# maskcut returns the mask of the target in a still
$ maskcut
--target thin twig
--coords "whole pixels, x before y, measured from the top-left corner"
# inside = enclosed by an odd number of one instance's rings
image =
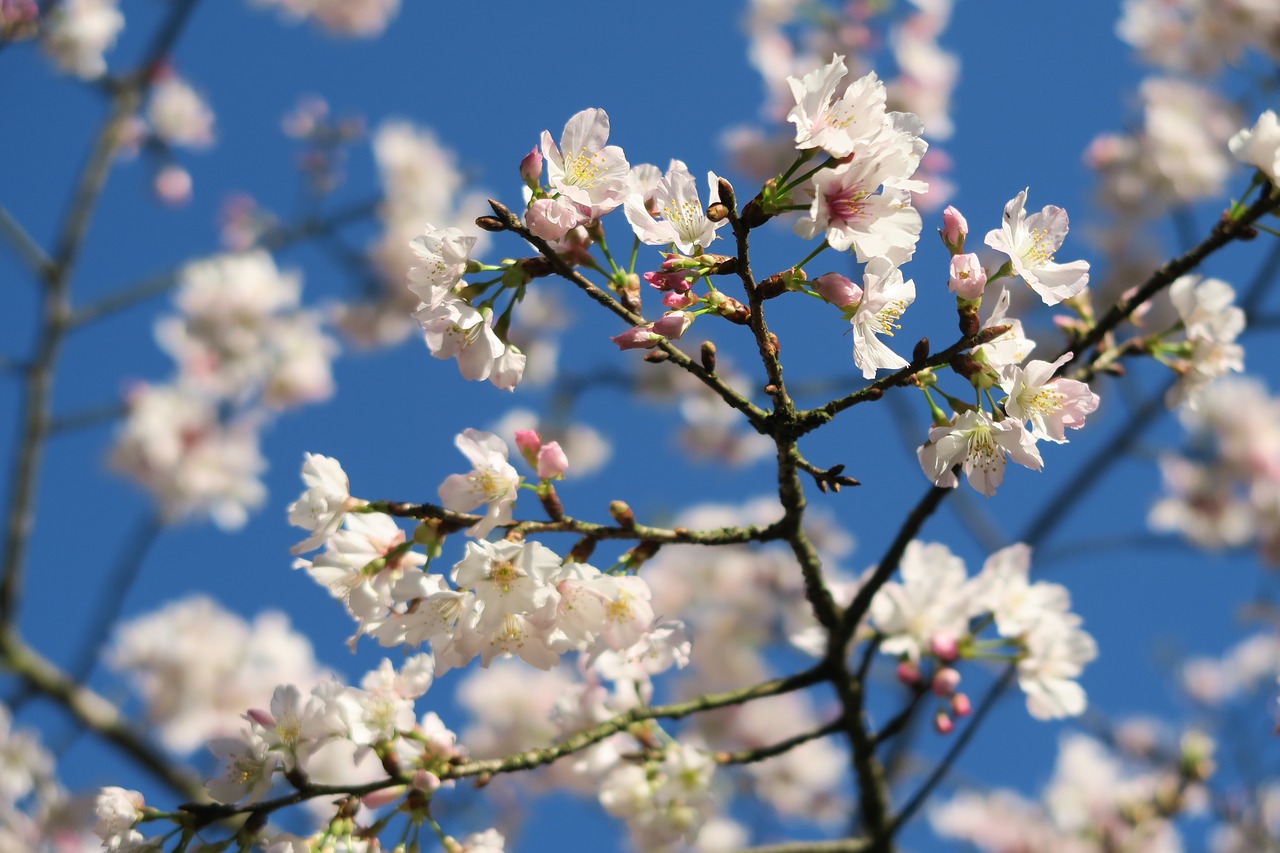
[[[722,765],[754,763],[784,754],[794,748],[810,741],[819,739],[841,731],[843,727],[843,720],[836,719],[816,729],[795,735],[770,745],[731,752],[716,753],[716,762]]]
[[[204,786],[195,774],[177,767],[172,758],[149,743],[143,735],[132,728],[118,708],[95,692],[78,683],[55,665],[29,647],[11,630],[0,630],[0,652],[8,669],[20,677],[36,691],[59,702],[84,726],[118,748],[176,793],[187,798],[200,799],[205,796]]]
[[[110,314],[115,313],[171,291],[180,281],[183,270],[190,264],[221,257],[227,253],[213,253],[185,263],[181,266],[131,285],[122,287],[114,293],[94,302],[85,305],[74,312],[69,322],[70,327],[78,328]],[[305,220],[292,226],[281,226],[269,229],[260,236],[251,249],[279,250],[314,237],[330,233],[345,225],[367,218],[377,210],[378,202],[366,200],[325,217]]]
[[[0,233],[11,245],[25,266],[41,281],[46,281],[51,271],[53,262],[45,252],[6,208],[0,205]]]
[[[926,780],[894,818],[891,833],[896,834],[924,803],[937,785],[941,782],[1005,690],[1012,683],[1016,670],[1016,665],[1010,664],[1005,670],[997,682],[990,687],[980,702],[969,723],[956,739]]]

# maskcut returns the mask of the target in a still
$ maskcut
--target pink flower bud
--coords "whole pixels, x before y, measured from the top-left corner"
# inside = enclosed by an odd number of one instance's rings
[[[917,664],[909,660],[905,660],[898,663],[896,674],[900,683],[912,687],[917,686],[920,682],[920,673]]]
[[[981,298],[988,276],[977,255],[969,253],[953,254],[950,267],[949,289],[959,297],[968,300],[976,300]]]
[[[538,147],[534,147],[521,161],[519,168],[521,178],[530,188],[535,189],[539,187],[543,166],[543,156]]]
[[[971,702],[967,694],[958,692],[951,697],[950,703],[952,712],[958,717],[964,717],[969,715],[972,711]]]
[[[953,668],[947,667],[938,670],[932,679],[931,688],[935,695],[945,697],[953,694],[961,679],[959,672]]]
[[[172,206],[180,206],[189,202],[192,196],[193,183],[190,174],[184,169],[175,165],[169,165],[164,167],[156,174],[153,187],[158,199],[165,204]]]
[[[661,300],[664,306],[674,311],[678,311],[691,306],[698,302],[698,298],[690,292],[668,292]]]
[[[518,449],[524,459],[533,467],[537,467],[538,453],[542,446],[541,438],[536,430],[515,430],[515,441]]]
[[[644,324],[632,328],[616,336],[609,338],[622,350],[641,348],[651,348],[657,345],[662,338],[653,334],[652,324]]]
[[[693,322],[693,316],[682,311],[671,311],[652,324],[652,331],[669,339],[679,339]]]
[[[932,653],[943,662],[950,663],[957,659],[959,653],[957,640],[954,635],[946,631],[938,631],[930,638],[930,648]]]
[[[568,461],[565,453],[558,442],[552,441],[542,446],[537,455],[536,468],[538,476],[543,479],[562,478],[568,467]]]
[[[832,272],[823,275],[814,280],[813,285],[822,298],[832,304],[842,308],[855,305],[860,302],[863,296],[862,288],[843,275]]]
[[[644,273],[642,277],[654,288],[665,291],[672,291],[682,293],[689,290],[698,277],[698,271],[690,269],[659,269],[661,270]]]
[[[933,721],[935,730],[940,734],[945,735],[950,734],[954,728],[954,722],[941,708],[936,714]]]
[[[412,781],[413,788],[426,793],[432,793],[440,787],[442,783],[437,775],[428,771],[423,770],[419,770],[414,773]]]
[[[265,710],[259,709],[250,709],[244,716],[264,727],[269,728],[274,727],[275,723],[273,716]]]
[[[376,808],[396,802],[404,796],[404,790],[403,786],[393,786],[391,787],[377,790],[364,795],[360,798],[362,803],[369,808]]]
[[[952,254],[958,254],[963,251],[964,243],[969,230],[967,222],[961,213],[953,206],[948,205],[942,212],[943,219],[942,240]]]

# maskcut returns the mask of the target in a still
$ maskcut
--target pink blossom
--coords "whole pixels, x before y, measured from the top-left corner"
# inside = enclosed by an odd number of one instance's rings
[[[959,298],[967,300],[976,300],[981,298],[987,281],[987,274],[976,254],[956,254],[952,257],[950,267],[951,271],[948,285],[950,291],[956,293]]]
[[[942,213],[943,221],[942,238],[944,243],[953,255],[963,252],[964,243],[969,230],[965,217],[953,206],[947,206]]]
[[[538,476],[543,479],[562,478],[568,467],[568,458],[558,442],[552,441],[543,445],[538,452],[536,465]]]
[[[823,299],[832,304],[842,308],[856,306],[863,297],[863,289],[848,278],[838,273],[831,272],[823,275],[814,280],[813,287]]]

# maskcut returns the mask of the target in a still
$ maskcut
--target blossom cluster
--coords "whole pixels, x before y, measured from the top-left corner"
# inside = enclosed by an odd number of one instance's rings
[[[1030,549],[1019,543],[991,554],[976,577],[968,578],[963,562],[943,545],[911,542],[904,553],[900,566],[901,582],[885,583],[872,599],[869,624],[882,639],[879,650],[905,661],[898,676],[908,683],[921,684],[920,661],[933,658],[937,668],[929,681],[935,693],[950,698],[950,710],[961,717],[969,712],[967,700],[956,701],[959,676],[954,664],[970,656],[992,656],[992,644],[981,642],[970,620],[981,617],[977,625],[993,624],[1011,663],[1016,664],[1018,681],[1025,695],[1029,713],[1040,720],[1076,716],[1086,709],[1086,695],[1076,679],[1098,652],[1093,638],[1080,627],[1082,619],[1070,611],[1070,594],[1063,586],[1042,581],[1030,582]],[[947,729],[950,723],[939,718],[940,728]]]
[[[281,274],[268,253],[259,251],[222,256],[190,264],[181,271],[176,303],[179,313],[157,321],[156,339],[177,365],[177,374],[167,385],[139,384],[127,397],[127,415],[109,459],[111,466],[153,494],[167,521],[208,515],[223,528],[238,528],[266,497],[259,477],[266,465],[259,452],[259,432],[273,413],[329,398],[333,391],[331,364],[337,344],[324,333],[318,315],[300,307],[301,282],[297,274]]]
[[[1118,849],[1146,853],[1184,849],[1181,834],[1173,819],[1181,812],[1202,813],[1208,796],[1201,783],[1212,770],[1214,743],[1203,734],[1192,731],[1184,733],[1173,752],[1179,759],[1173,766],[1142,767],[1153,759],[1155,732],[1134,727],[1120,733],[1121,740],[1139,747],[1129,756],[1118,755],[1097,739],[1079,733],[1066,735],[1060,741],[1057,765],[1042,795],[1043,803],[1034,803],[1007,789],[982,792],[965,790],[930,810],[929,821],[938,836],[964,842],[985,853],[1010,853],[1017,850],[1052,850],[1067,853],[1087,853],[1101,849]]]

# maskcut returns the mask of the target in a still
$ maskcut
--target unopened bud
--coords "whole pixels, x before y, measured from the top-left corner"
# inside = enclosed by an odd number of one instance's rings
[[[770,355],[776,358],[780,353],[780,344],[776,334],[770,332],[768,335],[767,348]]]
[[[954,728],[954,721],[948,716],[946,712],[940,709],[935,715],[933,720],[934,728],[939,734],[946,735],[951,733]]]
[[[930,344],[927,337],[922,337],[917,343],[913,349],[912,360],[913,363],[920,363],[926,361],[930,354]]]
[[[962,692],[958,692],[953,694],[950,700],[950,705],[952,713],[957,717],[965,717],[972,713],[972,705],[968,695]]]
[[[624,528],[630,529],[634,528],[636,522],[633,510],[624,501],[618,500],[610,502],[609,511],[612,517],[618,525]]]
[[[958,645],[956,637],[950,631],[938,631],[933,634],[930,640],[930,651],[938,658],[947,663],[955,661],[958,656]]]
[[[717,177],[717,187],[721,201],[725,205],[730,208],[736,207],[736,194],[730,182],[726,179],[722,177]]]
[[[716,360],[717,350],[715,344],[710,341],[704,341],[701,346],[701,363],[704,369],[709,373],[714,374],[716,370]]]
[[[718,223],[724,220],[729,216],[729,208],[724,203],[714,203],[709,205],[706,211],[706,216],[709,221]]]
[[[521,161],[519,168],[521,178],[530,188],[535,190],[539,188],[543,165],[543,157],[538,147],[534,147]]]
[[[961,679],[959,672],[952,667],[945,667],[938,670],[934,675],[930,686],[933,693],[938,696],[943,697],[951,696],[955,691]]]
[[[558,442],[553,441],[542,445],[536,455],[535,467],[539,477],[543,479],[555,479],[562,478],[567,470],[568,464],[567,456]]]
[[[647,362],[656,364],[664,362],[670,358],[669,354],[661,350],[654,350],[645,354],[644,359]]]
[[[494,233],[499,233],[507,230],[503,222],[497,218],[492,216],[480,216],[475,221],[476,226],[483,230]]]
[[[959,326],[961,333],[967,337],[972,337],[980,332],[980,323],[978,315],[978,307],[976,303],[967,303],[959,306],[958,310],[959,316]]]
[[[896,676],[899,682],[910,687],[914,687],[920,685],[921,677],[918,666],[915,662],[908,660],[903,660],[897,665]]]
[[[517,447],[522,456],[532,467],[536,468],[538,453],[542,445],[540,436],[536,430],[515,430],[514,436]]]
[[[947,206],[942,214],[944,225],[940,232],[944,243],[953,256],[963,252],[964,242],[969,230],[967,222],[961,213],[953,206]]]

